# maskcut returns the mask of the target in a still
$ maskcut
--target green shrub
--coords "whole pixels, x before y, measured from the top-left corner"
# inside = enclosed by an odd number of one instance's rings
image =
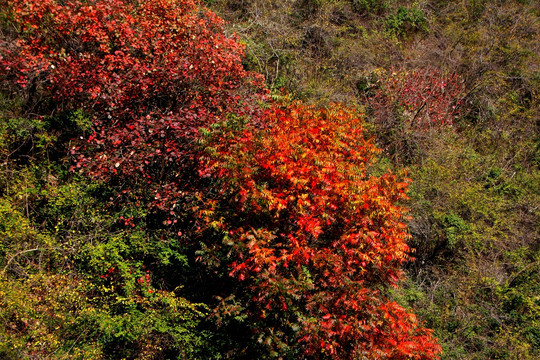
[[[385,27],[388,34],[392,36],[403,37],[416,32],[428,32],[427,21],[423,12],[415,6],[409,9],[399,5],[395,13],[387,15],[385,19]]]

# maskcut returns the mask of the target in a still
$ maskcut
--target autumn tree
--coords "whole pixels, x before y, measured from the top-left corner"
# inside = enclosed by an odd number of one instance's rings
[[[8,3],[13,9],[11,15],[18,27],[9,44],[2,48],[2,69],[8,79],[20,85],[20,91],[34,107],[50,105],[48,111],[82,110],[92,119],[92,130],[87,146],[72,148],[78,157],[77,168],[84,168],[86,174],[105,181],[132,182],[131,193],[143,190],[156,200],[152,203],[162,208],[174,202],[180,192],[184,176],[189,173],[194,156],[192,142],[197,137],[198,129],[219,120],[227,113],[244,114],[255,112],[253,104],[264,92],[260,77],[245,71],[241,65],[242,47],[235,37],[228,37],[222,32],[223,21],[211,12],[202,8],[193,0],[93,1],[79,0],[61,1],[51,0],[39,1],[13,0]],[[36,88],[53,100],[52,104],[36,103]]]
[[[395,67],[386,72],[382,72],[376,82],[373,96],[368,99],[369,105],[373,108],[375,118],[384,125],[395,126],[395,124],[384,124],[394,117],[390,113],[397,108],[402,114],[403,120],[412,129],[425,129],[447,125],[453,125],[455,119],[459,113],[458,109],[464,92],[464,81],[456,74],[445,73],[439,70],[428,67],[418,69],[408,70]]]
[[[215,176],[215,184],[222,190],[207,201],[208,206],[202,213],[209,225],[222,232],[224,246],[236,256],[230,266],[230,275],[245,284],[245,299],[248,313],[257,319],[255,331],[259,339],[280,355],[290,354],[293,350],[311,358],[354,359],[433,359],[440,350],[430,331],[419,326],[416,317],[398,304],[387,299],[387,288],[397,286],[402,274],[401,266],[410,259],[406,227],[403,223],[404,210],[397,202],[406,198],[407,182],[395,174],[387,173],[381,176],[369,175],[370,164],[379,151],[372,142],[364,138],[361,115],[337,105],[325,110],[317,109],[294,102],[286,106],[273,108],[266,112],[267,130],[260,131],[241,121],[226,123],[210,136],[207,150],[209,154],[205,176]],[[207,257],[223,249],[209,243]]]

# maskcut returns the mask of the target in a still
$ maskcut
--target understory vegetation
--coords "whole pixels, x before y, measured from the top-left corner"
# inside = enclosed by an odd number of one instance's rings
[[[540,7],[538,1],[271,0],[0,0],[0,358],[18,359],[536,359],[540,350]]]

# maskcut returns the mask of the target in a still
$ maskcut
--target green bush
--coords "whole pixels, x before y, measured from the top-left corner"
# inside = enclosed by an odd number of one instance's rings
[[[411,8],[406,8],[402,6],[399,6],[395,13],[387,15],[385,19],[385,27],[388,34],[392,36],[403,37],[416,32],[428,32],[427,21],[423,12],[415,6]]]

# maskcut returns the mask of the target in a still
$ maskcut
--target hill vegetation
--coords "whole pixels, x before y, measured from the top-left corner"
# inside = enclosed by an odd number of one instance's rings
[[[0,0],[0,357],[8,359],[468,359],[535,359],[540,350],[540,68],[540,5],[534,0],[492,1],[252,0],[92,0]]]

